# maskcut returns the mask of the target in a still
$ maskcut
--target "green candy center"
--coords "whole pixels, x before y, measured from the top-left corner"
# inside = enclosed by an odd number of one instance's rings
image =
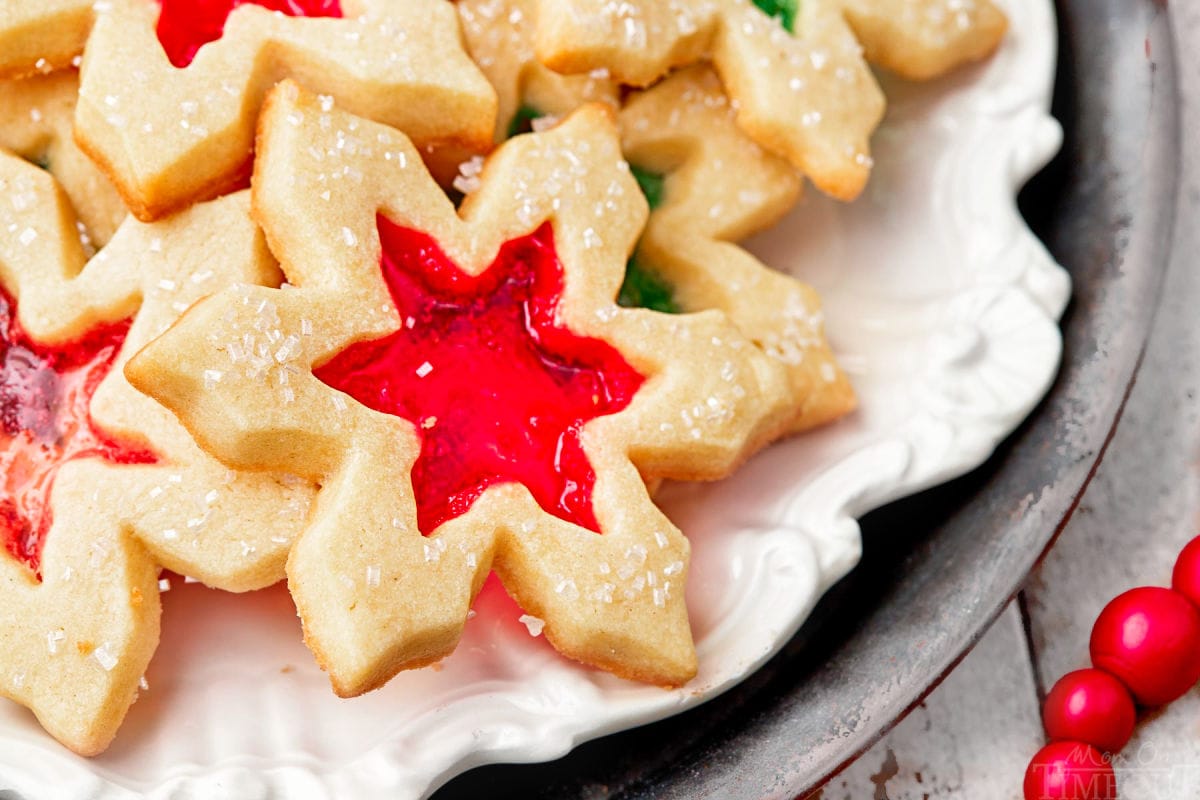
[[[654,272],[641,265],[636,255],[628,261],[624,281],[619,292],[617,300],[619,305],[628,308],[645,308],[664,313],[676,314],[682,312],[674,300],[672,287]]]
[[[618,295],[618,304],[624,307],[641,307],[664,313],[680,313],[681,309],[675,301],[672,287],[651,269],[640,263],[637,254],[627,262],[625,278]],[[665,176],[631,164],[630,169],[652,212],[659,207],[663,199]]]
[[[784,29],[794,34],[796,16],[798,12],[800,0],[753,0],[754,4],[769,16],[779,19]]]
[[[631,164],[630,169],[648,203],[651,212],[658,208],[662,203],[665,178],[662,174],[652,172]]]

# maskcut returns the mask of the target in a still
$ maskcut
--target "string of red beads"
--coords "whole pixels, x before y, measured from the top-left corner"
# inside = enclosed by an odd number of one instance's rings
[[[1093,667],[1064,675],[1048,693],[1043,708],[1043,722],[1050,742],[1033,757],[1024,777],[1024,800],[1117,800],[1117,783],[1110,759],[1129,741],[1136,719],[1135,703],[1143,707],[1161,706],[1180,697],[1200,680],[1200,536],[1183,548],[1173,571],[1172,588],[1138,587],[1115,597],[1098,616],[1093,628],[1089,647]]]

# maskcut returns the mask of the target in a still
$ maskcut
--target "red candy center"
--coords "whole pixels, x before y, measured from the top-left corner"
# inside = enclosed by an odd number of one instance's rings
[[[94,428],[89,411],[91,396],[112,365],[128,330],[128,322],[95,330],[78,342],[62,347],[46,347],[32,342],[18,324],[13,299],[0,291],[0,476],[0,543],[13,556],[37,572],[45,536],[51,525],[50,491],[59,467],[73,459],[97,457],[118,463],[149,463],[155,459],[148,452],[123,446]]]
[[[511,481],[525,486],[544,510],[568,522],[600,532],[591,503],[595,474],[581,446],[581,432],[586,421],[625,409],[644,380],[613,347],[600,340],[578,336],[555,322],[563,287],[563,271],[556,254],[549,223],[532,234],[506,243],[488,269],[475,278],[461,271],[428,235],[376,218],[383,248],[382,273],[403,324],[399,331],[381,339],[355,344],[315,371],[319,379],[373,409],[412,421],[423,443],[412,473],[420,530],[427,535],[443,523],[466,512],[487,487]]]
[[[160,0],[161,10],[157,26],[157,35],[170,61],[175,67],[182,68],[189,65],[203,45],[221,38],[229,14],[238,6],[252,4],[293,17],[343,17],[339,0]]]

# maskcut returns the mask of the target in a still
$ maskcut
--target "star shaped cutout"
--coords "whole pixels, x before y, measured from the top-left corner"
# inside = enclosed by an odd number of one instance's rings
[[[128,378],[169,407],[210,451],[232,466],[292,470],[322,485],[312,516],[288,558],[288,578],[308,643],[341,695],[355,695],[381,685],[399,670],[428,664],[449,654],[459,639],[472,599],[491,569],[528,614],[544,620],[547,639],[566,655],[630,678],[676,686],[692,677],[697,666],[683,597],[688,543],[648,497],[647,480],[719,478],[789,422],[786,390],[762,354],[718,312],[675,316],[618,307],[614,301],[627,258],[646,217],[646,205],[622,157],[612,115],[599,105],[585,106],[550,131],[514,138],[496,151],[458,212],[425,170],[408,138],[391,129],[321,105],[318,99],[286,81],[273,91],[263,122],[253,187],[255,212],[286,274],[288,289],[233,288],[199,304],[126,366]],[[488,316],[493,296],[520,304],[527,335],[546,349],[532,393],[551,379],[574,383],[575,369],[584,376],[561,420],[529,420],[515,433],[502,428],[532,406],[498,408],[471,400],[479,437],[505,447],[478,471],[453,463],[454,453],[437,452],[450,492],[422,510],[417,464],[441,419],[404,401],[379,391],[376,377],[345,394],[326,370],[359,344],[408,335],[396,380],[415,388],[439,369],[463,371],[449,386],[468,386],[483,355],[442,363],[454,314],[435,325],[425,308],[404,310],[431,291]],[[590,494],[543,492],[525,471],[525,443],[510,447],[508,437],[528,435],[537,460],[563,428],[578,441],[587,465],[574,464],[563,474],[591,480]],[[393,258],[416,261],[394,287],[388,283]],[[499,352],[517,346],[507,334],[478,342]],[[407,349],[423,346],[440,361],[415,364]],[[206,386],[199,376],[215,368],[230,373],[220,384]],[[437,405],[453,405],[454,391],[442,387]],[[332,179],[347,169],[363,176],[362,182]],[[279,346],[259,350],[264,336],[276,335]],[[516,473],[500,472],[506,458],[516,458]],[[391,366],[362,364],[356,375]],[[514,366],[510,380],[518,384],[527,374]],[[505,377],[479,375],[483,387]]]
[[[983,57],[994,49],[1007,26],[1004,17],[989,0],[808,0],[798,5],[774,0],[672,0],[666,2],[587,0],[538,0],[536,51],[541,62],[566,75],[607,68],[617,81],[646,87],[674,68],[710,59],[738,109],[737,122],[755,141],[785,157],[823,191],[842,200],[854,199],[864,187],[872,165],[868,140],[884,113],[884,98],[863,57],[912,76],[929,77],[966,60]],[[772,17],[759,6],[779,14]]]
[[[82,227],[85,248],[90,254],[107,243],[129,212],[108,178],[77,148],[72,133],[74,112],[79,87],[77,70],[67,69],[17,80],[0,81],[0,146],[48,170],[65,191]]]
[[[315,371],[316,377],[375,411],[404,418],[421,430],[421,451],[411,471],[419,529],[426,534],[465,512],[492,484],[517,483],[526,487],[543,510],[567,522],[599,532],[591,501],[595,477],[582,446],[581,433],[588,421],[625,409],[644,380],[611,346],[600,340],[580,337],[556,324],[555,312],[563,282],[550,226],[546,223],[531,235],[504,243],[493,264],[478,276],[465,273],[425,234],[398,226],[382,217],[378,221],[383,276],[392,302],[405,325],[390,336],[353,345]]]
[[[786,161],[757,146],[736,124],[733,110],[713,70],[699,65],[677,72],[650,89],[630,95],[620,114],[623,148],[629,163],[662,180],[633,262],[664,282],[677,306],[690,311],[713,308],[723,311],[783,372],[790,387],[796,413],[791,429],[801,431],[825,424],[848,413],[856,404],[853,389],[837,364],[824,334],[820,299],[810,286],[772,269],[734,243],[774,224],[795,204],[802,182]]]
[[[21,332],[7,349],[0,379],[0,456],[9,466],[0,504],[19,511],[33,538],[7,525],[0,550],[0,693],[30,708],[49,733],[80,754],[91,755],[106,749],[139,689],[139,683],[158,641],[160,609],[158,575],[163,566],[221,588],[240,591],[267,586],[282,577],[284,561],[313,495],[310,485],[292,476],[233,472],[204,453],[170,413],[132,387],[122,373],[127,360],[199,298],[234,281],[278,284],[278,270],[250,216],[247,192],[195,207],[167,221],[148,225],[129,219],[104,249],[88,260],[68,204],[51,174],[11,154],[0,152],[0,195],[10,199],[0,207],[0,288],[9,299],[10,331]]]
[[[355,14],[342,18],[324,15],[336,4],[293,0],[289,9],[324,14],[314,19],[278,13],[279,0],[231,5],[225,0],[214,5],[213,19],[222,18],[219,38],[198,46],[213,34],[211,21],[171,2],[163,8],[147,0],[113,0],[95,12],[81,69],[81,85],[74,132],[81,147],[109,176],[134,214],[147,222],[244,185],[252,162],[255,127],[263,96],[278,77],[292,75],[314,91],[325,91],[353,110],[407,131],[438,174],[450,173],[464,158],[491,148],[496,104],[494,92],[463,50],[455,8],[441,0],[363,0],[355,4]],[[167,29],[170,52],[181,64],[191,52],[195,57],[183,68],[175,66],[159,38],[160,25]]]

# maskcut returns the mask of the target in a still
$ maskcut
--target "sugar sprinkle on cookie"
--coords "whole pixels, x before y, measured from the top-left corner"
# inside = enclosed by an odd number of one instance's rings
[[[287,573],[309,644],[341,695],[354,695],[380,685],[398,670],[434,662],[454,648],[475,593],[491,568],[526,612],[545,621],[544,635],[564,654],[628,677],[674,686],[692,677],[696,660],[682,595],[688,557],[687,541],[650,501],[646,480],[717,478],[788,421],[786,390],[762,354],[718,312],[676,316],[617,307],[615,297],[647,207],[622,157],[613,118],[602,106],[585,106],[549,131],[511,139],[485,164],[479,186],[456,213],[401,133],[321,105],[319,99],[286,82],[273,92],[261,128],[254,186],[254,208],[292,288],[231,290],[202,303],[128,365],[130,380],[174,410],[200,441],[232,466],[294,470],[323,485],[310,523],[291,553]],[[261,305],[268,303],[284,344],[265,374],[231,370],[229,380],[207,388],[199,377],[208,369],[228,369],[241,331],[256,324]],[[284,364],[297,368],[284,390],[273,377]],[[364,175],[362,183],[330,180],[347,167]],[[330,160],[328,144],[341,139],[355,143]]]

